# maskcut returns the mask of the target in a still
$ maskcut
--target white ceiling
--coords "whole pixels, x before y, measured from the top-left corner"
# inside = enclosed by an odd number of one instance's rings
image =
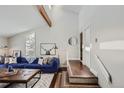
[[[80,11],[82,6],[80,5],[65,5],[64,4],[63,9],[70,11],[74,13],[77,13],[77,15]]]
[[[9,37],[22,32],[27,31],[31,29],[37,28],[37,27],[46,25],[46,23],[42,17],[39,13],[36,7],[37,6],[0,6],[0,36],[5,37]]]
[[[28,6],[30,5],[25,6],[17,5],[19,6],[10,5],[12,6],[8,5],[10,6],[0,6],[0,37],[9,37],[22,32],[29,31],[29,30],[34,29],[38,27],[47,25],[45,21],[38,11],[36,7],[37,6]],[[79,12],[81,8],[81,6],[79,5],[66,5],[62,6],[64,10],[70,11],[74,13],[79,13]]]

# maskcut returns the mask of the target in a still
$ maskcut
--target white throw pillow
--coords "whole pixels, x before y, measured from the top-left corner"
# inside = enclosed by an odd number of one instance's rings
[[[38,64],[43,65],[43,59],[39,58]]]
[[[9,62],[10,64],[13,63],[17,63],[16,60],[16,58],[9,58]]]
[[[26,60],[29,62],[30,61],[30,57],[26,57]]]
[[[5,59],[4,64],[10,63],[9,62],[9,58],[5,57]]]
[[[29,64],[33,63],[33,61],[37,58],[30,58]]]
[[[26,57],[26,59],[30,65],[36,58],[34,57]]]

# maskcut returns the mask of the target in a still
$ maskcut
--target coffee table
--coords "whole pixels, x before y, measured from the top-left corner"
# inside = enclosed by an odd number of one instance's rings
[[[34,83],[31,87],[31,88],[34,87],[35,84],[40,80],[41,76],[41,70],[39,69],[15,69],[18,70],[17,74],[9,76],[3,77],[0,78],[0,83],[10,83],[5,87],[9,87],[11,84],[16,83],[21,83],[25,84],[26,89],[28,86],[28,82],[32,79],[36,78],[37,79],[35,83],[34,81]],[[1,71],[5,71],[8,69],[0,69],[0,71],[3,70]],[[37,78],[36,75],[38,74],[39,74]]]

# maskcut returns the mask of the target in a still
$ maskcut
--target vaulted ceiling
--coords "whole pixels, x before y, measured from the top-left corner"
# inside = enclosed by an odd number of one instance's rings
[[[16,6],[10,5],[12,6],[8,5],[10,6],[0,6],[0,38],[1,36],[4,37],[9,37],[22,32],[29,31],[29,30],[37,28],[37,27],[48,26],[44,19],[41,15],[36,6],[32,6],[26,5],[27,6],[22,5],[24,6],[20,5]],[[68,10],[66,11],[71,12],[78,14],[80,10],[81,6],[70,5],[64,6],[66,5],[62,6],[64,10]]]
[[[46,25],[45,21],[41,15],[39,13],[36,7],[37,6],[0,6],[0,36],[8,37],[18,33],[30,30],[36,28],[40,26],[42,26]]]
[[[78,14],[80,11],[82,6],[80,5],[64,5],[63,8],[64,9],[71,12]]]

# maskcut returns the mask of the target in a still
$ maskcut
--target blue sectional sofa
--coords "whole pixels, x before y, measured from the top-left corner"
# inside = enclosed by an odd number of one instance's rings
[[[25,57],[18,57],[17,59],[17,63],[7,64],[0,64],[0,67],[6,67],[7,69],[8,66],[12,66],[13,68],[28,69],[41,69],[42,72],[47,73],[53,73],[58,71],[60,63],[59,58],[53,57],[51,60],[50,64],[41,64],[43,65],[39,64],[38,63],[39,58],[37,58],[31,63],[28,62]]]

